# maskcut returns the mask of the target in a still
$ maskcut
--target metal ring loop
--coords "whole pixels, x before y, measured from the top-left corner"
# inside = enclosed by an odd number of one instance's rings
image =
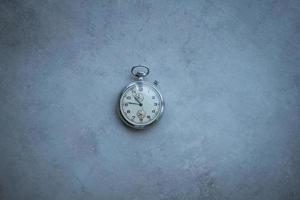
[[[141,65],[136,65],[138,66],[133,66],[131,70],[132,75],[139,78],[141,77],[145,77],[146,76],[150,73],[150,69],[148,67]],[[135,72],[134,70],[139,68],[147,69],[145,70],[147,71],[137,71]]]

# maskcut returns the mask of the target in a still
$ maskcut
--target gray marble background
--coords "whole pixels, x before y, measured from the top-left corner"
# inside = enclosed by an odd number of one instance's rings
[[[285,0],[242,1],[238,0],[160,1],[137,1],[56,0],[50,1],[26,0],[0,0],[0,200],[73,200],[126,199],[131,200],[180,199],[231,199],[300,200],[300,7],[300,0]],[[150,129],[138,132],[124,127],[114,111],[120,90],[131,81],[130,67],[137,64],[143,64],[151,67],[150,81],[159,80],[161,90],[166,100],[166,112],[161,121]]]

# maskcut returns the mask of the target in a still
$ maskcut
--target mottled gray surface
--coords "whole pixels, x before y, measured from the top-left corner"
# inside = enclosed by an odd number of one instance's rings
[[[229,199],[300,200],[300,0],[281,1],[266,0],[262,1],[216,1],[82,1],[76,0],[32,1],[0,0],[0,181],[0,200],[49,200],[150,199]],[[137,132],[123,126],[115,112],[115,107],[120,90],[130,81],[130,66],[143,63],[152,69],[148,80],[159,80],[162,92],[166,100],[166,112],[159,124],[145,131]]]

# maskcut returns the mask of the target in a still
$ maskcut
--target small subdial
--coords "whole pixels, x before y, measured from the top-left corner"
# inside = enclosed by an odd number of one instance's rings
[[[137,94],[136,98],[140,101],[142,102],[144,99],[144,97],[142,93],[137,93]]]
[[[137,113],[138,114],[136,114],[140,121],[142,121],[143,120],[145,116],[145,112],[142,110],[138,110]]]
[[[134,98],[141,102],[144,100],[144,95],[141,93],[140,92],[136,92],[135,88],[133,91],[132,89],[132,94]]]

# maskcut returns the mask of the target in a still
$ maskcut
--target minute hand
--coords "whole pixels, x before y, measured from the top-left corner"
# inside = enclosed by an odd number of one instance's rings
[[[138,98],[134,96],[134,98],[139,104],[140,106],[144,105],[138,100]]]
[[[132,102],[128,102],[128,104],[141,105],[138,103]]]

